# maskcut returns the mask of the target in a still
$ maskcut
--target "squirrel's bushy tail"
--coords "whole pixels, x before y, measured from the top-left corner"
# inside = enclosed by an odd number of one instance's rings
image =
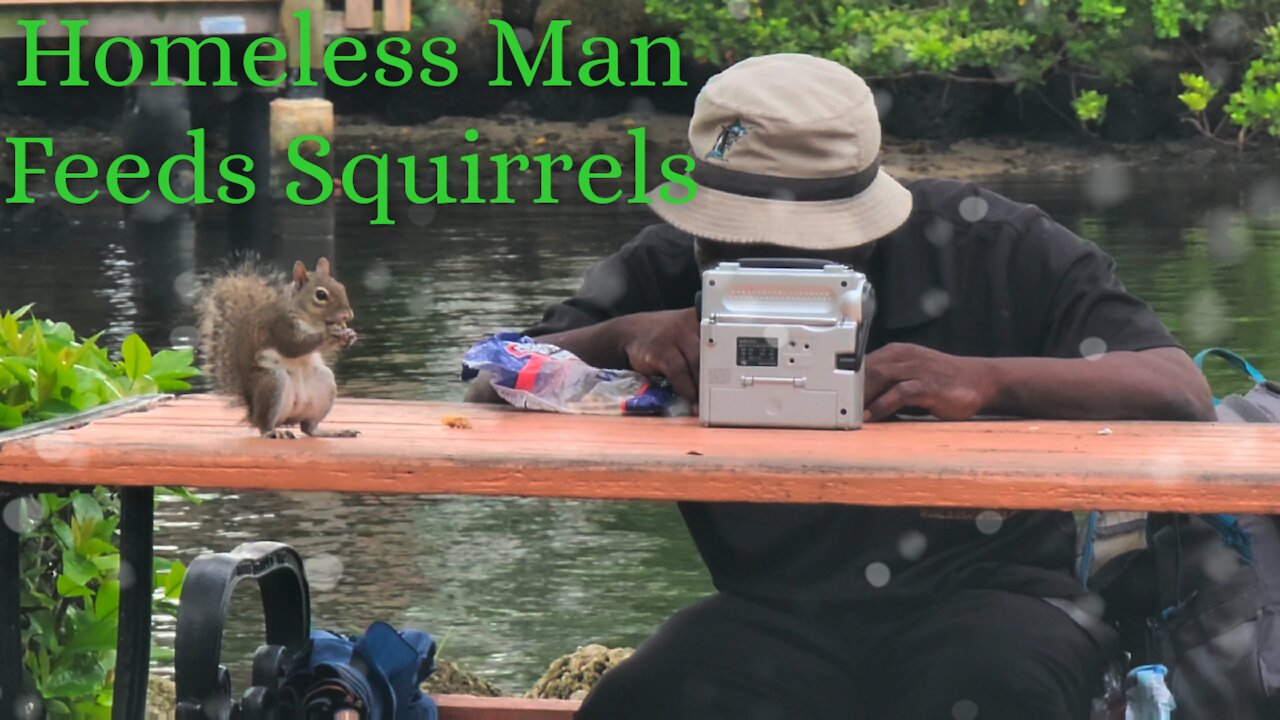
[[[254,355],[259,344],[257,335],[263,331],[262,322],[257,316],[265,310],[276,306],[283,299],[284,275],[273,271],[255,256],[247,255],[235,260],[228,268],[205,278],[195,306],[204,370],[213,380],[219,392],[233,396],[247,404],[250,400],[251,388],[249,374],[256,363]]]

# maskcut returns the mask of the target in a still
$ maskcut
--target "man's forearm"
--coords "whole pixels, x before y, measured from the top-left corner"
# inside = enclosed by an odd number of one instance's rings
[[[595,367],[621,369],[626,369],[628,362],[619,333],[620,317],[583,327],[533,338],[540,342],[551,344],[572,352],[586,363]]]
[[[1059,419],[1214,420],[1214,411],[1207,383],[1181,351],[1161,349],[1142,352],[1115,352],[1096,359],[1007,358],[987,359],[993,380],[993,397],[984,412],[1002,415]]]

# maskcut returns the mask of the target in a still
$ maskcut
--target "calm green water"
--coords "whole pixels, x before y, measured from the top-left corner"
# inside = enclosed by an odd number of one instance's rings
[[[320,627],[356,632],[378,618],[448,636],[442,657],[458,660],[514,693],[526,690],[552,659],[582,644],[634,645],[669,614],[710,590],[706,575],[673,507],[666,505],[500,499],[387,498],[317,494],[257,493],[219,496],[197,508],[167,502],[159,511],[158,552],[188,561],[201,552],[229,550],[242,541],[268,539],[294,544],[308,559],[313,577],[315,624]],[[255,247],[284,266],[296,257],[330,256],[351,291],[362,341],[336,367],[343,391],[348,396],[457,400],[465,389],[457,379],[460,354],[471,342],[491,330],[530,324],[547,304],[572,292],[586,267],[652,220],[643,210],[516,206],[421,211],[395,228],[369,228],[363,215],[343,207],[333,228],[304,211],[277,218],[274,232],[226,215],[160,226],[126,226],[110,207],[77,211],[72,225],[36,228],[30,219],[16,232],[0,232],[4,263],[0,279],[0,308],[36,301],[39,314],[68,321],[85,334],[106,329],[112,345],[135,330],[156,346],[190,339],[192,318],[183,297],[185,273],[210,267],[235,247]],[[1040,206],[1114,255],[1125,282],[1150,302],[1190,349],[1216,344],[1233,347],[1280,376],[1280,173],[1269,176],[1157,175],[1139,177],[1103,172],[1077,180],[1030,178],[992,182],[991,187]],[[259,640],[260,624],[251,592],[239,600],[224,659],[241,669]],[[1220,393],[1245,387],[1233,374],[1214,364],[1214,387]],[[172,622],[159,619],[162,639],[172,638]]]

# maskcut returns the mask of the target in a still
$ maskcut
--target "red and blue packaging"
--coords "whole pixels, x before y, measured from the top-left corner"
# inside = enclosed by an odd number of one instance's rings
[[[526,409],[575,414],[620,415],[691,415],[690,404],[678,396],[664,380],[652,379],[633,371],[594,368],[569,351],[514,332],[499,332],[476,344],[465,353],[461,380],[469,382],[485,371],[495,392],[512,405]]]

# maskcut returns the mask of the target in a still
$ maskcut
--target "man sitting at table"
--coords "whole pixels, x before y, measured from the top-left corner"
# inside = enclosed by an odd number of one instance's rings
[[[651,207],[666,223],[650,226],[588,272],[577,296],[553,306],[527,334],[570,350],[597,367],[626,368],[667,377],[681,395],[697,401],[699,326],[693,305],[702,271],[720,261],[754,256],[813,257],[846,263],[865,273],[878,295],[866,367],[867,420],[879,421],[909,410],[955,421],[983,414],[1039,418],[1208,420],[1214,417],[1209,389],[1189,358],[1147,305],[1125,291],[1108,256],[1034,208],[972,184],[938,180],[896,181],[879,168],[880,128],[872,93],[862,79],[839,64],[803,55],[772,55],[745,60],[708,81],[697,99],[688,137],[697,160],[695,197],[684,203],[655,201]],[[1086,719],[1116,641],[1112,629],[1089,618],[1072,571],[1076,528],[1070,512],[955,511],[818,505],[681,503],[681,511],[718,593],[676,614],[590,693],[578,716],[586,720],[936,718]],[[470,400],[493,399],[478,382]]]

